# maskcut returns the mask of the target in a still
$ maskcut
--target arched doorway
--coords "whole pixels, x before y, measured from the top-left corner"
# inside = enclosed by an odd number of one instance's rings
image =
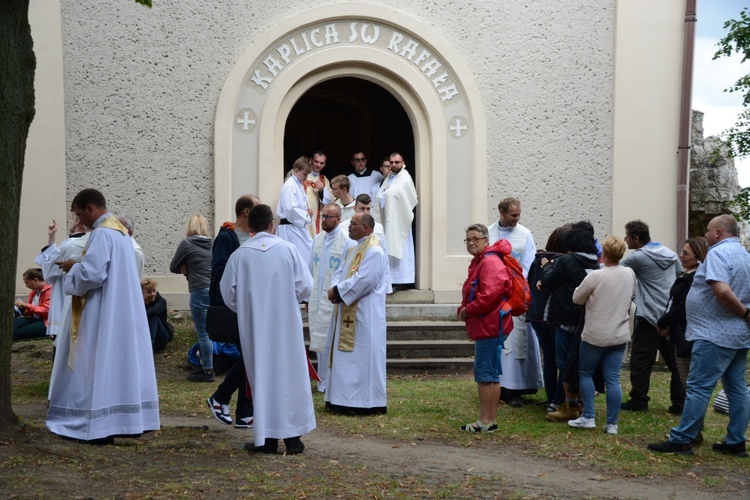
[[[351,155],[356,150],[362,150],[368,158],[368,167],[377,169],[382,158],[387,156],[393,151],[402,151],[408,170],[416,182],[414,163],[414,135],[410,120],[400,103],[387,90],[376,84],[360,78],[342,77],[324,81],[311,88],[295,104],[286,121],[284,140],[284,157],[285,171],[290,168],[294,160],[300,156],[309,156],[314,150],[324,150],[327,155],[327,165],[323,173],[330,179],[339,174],[348,175],[352,171],[350,163]]]
[[[228,77],[218,102],[215,129],[215,213],[230,213],[236,196],[247,192],[256,193],[273,208],[276,204],[285,171],[296,148],[309,155],[316,139],[321,138],[329,156],[327,176],[348,168],[353,143],[361,134],[364,149],[379,149],[376,136],[394,128],[386,117],[385,126],[350,136],[353,118],[340,110],[376,109],[367,103],[367,88],[391,95],[408,118],[413,146],[382,145],[386,152],[395,149],[404,150],[406,163],[415,179],[419,198],[416,214],[417,288],[433,290],[436,302],[452,302],[460,297],[460,285],[465,278],[467,255],[461,240],[466,223],[486,219],[486,143],[481,95],[461,57],[424,25],[388,8],[347,3],[310,10],[279,23],[242,55]],[[335,142],[345,143],[337,153],[337,146],[326,146],[326,137],[315,130],[327,131],[325,121],[332,109],[317,110],[308,97],[333,108],[343,119]],[[307,146],[297,133],[286,135],[289,121],[312,130],[313,141]],[[298,104],[311,107],[306,116],[290,119]],[[373,162],[376,151],[365,151]]]

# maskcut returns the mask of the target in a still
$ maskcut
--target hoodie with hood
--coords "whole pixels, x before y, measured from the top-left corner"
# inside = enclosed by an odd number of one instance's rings
[[[210,287],[211,279],[211,256],[212,240],[208,237],[197,235],[193,235],[181,241],[170,264],[170,271],[177,274],[181,273],[182,264],[186,264],[188,285],[190,292]]]
[[[510,243],[506,240],[500,240],[495,243],[486,247],[481,253],[473,258],[468,269],[468,277],[462,288],[462,302],[458,309],[458,313],[465,308],[469,316],[466,321],[467,333],[471,339],[478,340],[509,335],[513,327],[513,321],[505,298],[511,287],[510,275],[499,255],[509,255],[512,249]]]
[[[636,317],[641,317],[654,326],[665,311],[669,296],[669,292],[674,282],[682,273],[683,269],[676,253],[659,243],[655,242],[650,242],[643,247],[634,251],[631,255],[622,260],[621,265],[633,269],[637,278],[636,305]]]

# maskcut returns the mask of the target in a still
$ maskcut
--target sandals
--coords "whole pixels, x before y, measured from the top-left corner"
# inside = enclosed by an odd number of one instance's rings
[[[490,433],[494,432],[499,428],[496,422],[486,425],[479,420],[473,423],[470,423],[460,427],[461,430],[468,433]]]

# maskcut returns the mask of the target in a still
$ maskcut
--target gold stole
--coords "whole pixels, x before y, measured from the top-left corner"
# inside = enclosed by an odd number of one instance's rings
[[[339,332],[338,350],[348,352],[352,352],[354,348],[355,329],[358,300],[349,305],[341,303],[341,324]],[[347,271],[346,280],[356,273],[368,249],[374,246],[380,246],[376,236],[372,234],[363,241],[357,248],[355,254]],[[329,366],[331,365],[332,359],[332,348],[329,360]],[[338,314],[338,306],[335,310],[336,317]],[[334,320],[334,324],[337,324],[337,316]]]
[[[75,296],[71,296],[72,302],[71,332],[70,339],[70,344],[68,360],[68,365],[72,372],[74,368],[74,354],[76,346],[78,333],[83,310],[86,300],[85,296]],[[119,231],[124,235],[128,234],[127,230],[114,215],[110,215],[99,224],[97,228],[105,228]],[[81,256],[81,260],[86,253],[90,239],[88,240]]]

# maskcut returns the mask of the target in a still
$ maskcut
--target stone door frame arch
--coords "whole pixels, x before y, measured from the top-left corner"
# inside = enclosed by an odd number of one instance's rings
[[[378,6],[348,3],[322,7],[285,20],[264,34],[242,55],[228,76],[219,98],[215,123],[215,172],[214,203],[215,225],[232,218],[234,201],[243,193],[256,193],[275,210],[283,176],[283,144],[286,120],[294,105],[309,89],[324,81],[345,76],[365,79],[388,90],[404,108],[414,130],[415,166],[418,196],[417,275],[419,288],[434,290],[436,301],[454,301],[464,278],[468,258],[462,243],[463,229],[470,223],[486,220],[486,139],[480,94],[460,57],[431,30],[400,12]],[[346,42],[346,36],[355,33],[352,23],[371,24],[382,29],[384,37],[379,46]],[[446,77],[444,81],[425,76],[433,69],[421,69],[409,49],[427,51]],[[386,48],[385,32],[392,37],[403,33],[401,52]],[[317,46],[331,30],[338,34],[336,43]],[[305,52],[295,58],[289,58],[289,44]],[[451,84],[456,94],[441,91],[438,83]]]

